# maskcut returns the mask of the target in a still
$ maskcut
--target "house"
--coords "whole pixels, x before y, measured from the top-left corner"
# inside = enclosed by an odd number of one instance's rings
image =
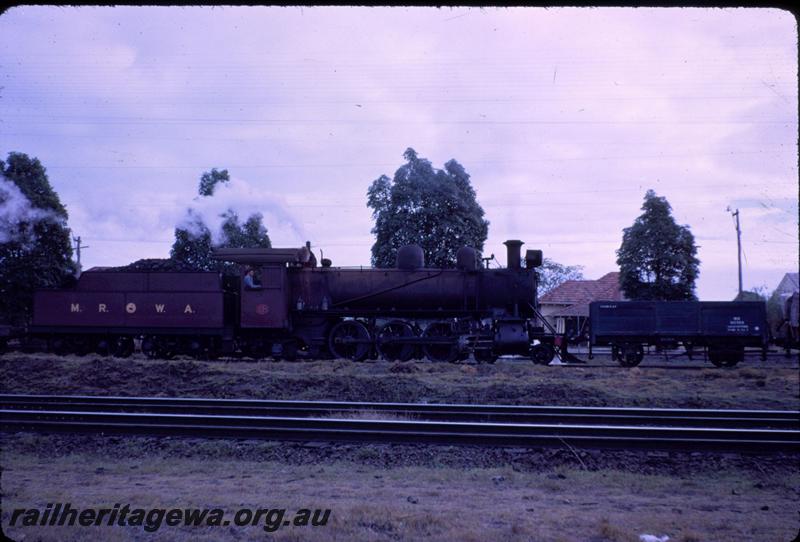
[[[589,304],[594,301],[621,301],[626,299],[619,286],[619,272],[610,272],[596,280],[568,280],[543,295],[539,300],[541,313],[559,334],[564,333],[575,336],[582,334],[589,317]]]
[[[777,286],[776,291],[779,295],[781,300],[784,301],[794,293],[800,291],[800,273],[794,272],[796,273],[786,273],[781,281]]]

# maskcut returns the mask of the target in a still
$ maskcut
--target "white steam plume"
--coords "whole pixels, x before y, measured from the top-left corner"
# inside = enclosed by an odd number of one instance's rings
[[[262,221],[274,246],[300,246],[306,241],[306,231],[287,209],[286,202],[281,197],[267,193],[254,187],[242,179],[232,178],[228,183],[218,183],[212,196],[199,196],[194,199],[191,206],[180,220],[177,227],[188,231],[190,235],[197,237],[203,234],[203,224],[211,231],[213,245],[223,244],[222,224],[225,220],[224,215],[232,209],[238,216],[241,225],[253,214],[262,214]]]
[[[44,220],[49,220],[63,224],[64,219],[51,211],[34,207],[16,184],[4,176],[0,175],[0,243],[21,242],[26,246],[35,241],[33,227],[35,223]]]

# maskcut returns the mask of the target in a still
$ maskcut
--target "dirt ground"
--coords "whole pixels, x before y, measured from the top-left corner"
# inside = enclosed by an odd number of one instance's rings
[[[467,540],[634,542],[642,533],[668,537],[672,541],[790,541],[798,532],[797,510],[800,503],[800,476],[796,468],[797,457],[749,457],[732,454],[686,454],[507,449],[432,446],[339,445],[216,440],[65,436],[16,435],[5,438],[2,451],[3,528],[15,540],[246,540]],[[244,527],[163,527],[153,535],[138,527],[9,527],[10,513],[15,508],[45,508],[47,504],[67,501],[74,507],[111,508],[116,502],[143,508],[199,507],[222,508],[229,517],[241,508],[331,509],[330,523],[321,527],[286,527],[267,534],[260,525]]]
[[[790,541],[799,533],[800,457],[793,455],[761,456],[715,453],[601,451],[569,447],[542,449],[447,446],[301,443],[173,438],[23,434],[3,435],[0,451],[3,530],[15,540],[353,540],[480,540],[636,542],[641,534],[670,537],[671,542],[748,540],[759,541]],[[1,393],[192,396],[203,397],[477,403],[799,409],[800,381],[796,361],[749,361],[734,369],[702,368],[676,370],[652,367],[662,361],[649,359],[639,368],[538,367],[528,362],[502,360],[492,366],[419,363],[271,362],[117,359],[95,357],[55,359],[35,354],[8,354],[0,358]],[[150,534],[141,527],[10,527],[10,511],[16,508],[44,508],[50,502],[70,502],[72,506],[110,508],[117,502],[137,507],[220,507],[231,515],[240,508],[330,508],[332,517],[325,527],[286,527],[269,534],[261,527],[166,527]]]

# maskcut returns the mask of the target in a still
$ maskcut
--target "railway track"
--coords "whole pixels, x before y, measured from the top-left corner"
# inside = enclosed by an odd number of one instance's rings
[[[636,369],[643,370],[660,369],[670,371],[714,371],[722,370],[735,372],[740,369],[746,368],[761,369],[800,369],[800,366],[796,364],[786,364],[769,366],[760,362],[746,363],[739,364],[734,367],[719,368],[709,365],[686,365],[670,363],[663,364],[649,363],[646,362],[636,366]],[[550,365],[549,367],[612,370],[618,370],[619,372],[630,371],[631,368],[621,366],[615,362],[607,363],[563,363]]]
[[[695,371],[720,369],[711,364],[703,355],[697,353],[691,361],[683,354],[659,354],[648,351],[643,362],[635,367],[642,370],[650,369],[683,370]],[[781,351],[772,350],[767,353],[765,361],[761,359],[761,353],[747,352],[743,361],[735,366],[724,368],[728,370],[736,370],[744,367],[761,368],[781,368],[798,369],[798,354],[794,352],[788,356]],[[570,352],[580,360],[580,362],[555,362],[550,364],[551,367],[558,367],[592,369],[618,369],[627,370],[631,368],[622,366],[617,362],[611,360],[610,349],[595,349],[594,359],[590,360],[586,350],[575,350]]]
[[[531,406],[333,402],[279,401],[181,398],[0,395],[0,428],[4,431],[25,431],[173,435],[200,437],[256,438],[283,440],[363,441],[532,446],[569,444],[582,447],[696,449],[774,453],[800,451],[800,411],[661,409],[597,407]]]

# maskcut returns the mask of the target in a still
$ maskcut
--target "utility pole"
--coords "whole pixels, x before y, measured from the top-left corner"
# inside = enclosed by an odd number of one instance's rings
[[[735,218],[735,222],[737,235],[737,246],[738,268],[738,284],[739,298],[742,294],[742,275],[741,252],[741,233],[739,217],[739,212],[738,207],[735,212],[731,212],[732,216]],[[728,207],[728,211],[730,212],[730,207]]]
[[[73,241],[74,241],[76,245],[75,247],[77,259],[78,275],[79,276],[82,268],[81,265],[81,248],[90,248],[87,246],[81,246],[81,237],[79,236],[77,237],[73,237]]]

